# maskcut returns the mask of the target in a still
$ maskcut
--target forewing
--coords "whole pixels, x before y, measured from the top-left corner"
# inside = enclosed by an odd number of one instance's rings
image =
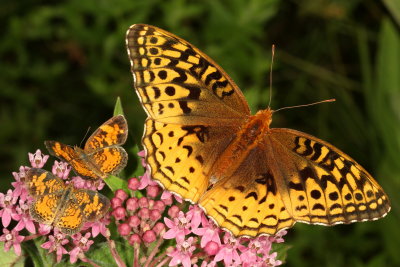
[[[71,165],[75,172],[79,175],[85,178],[92,179],[98,179],[99,175],[95,171],[89,164],[85,152],[81,149],[72,147],[61,143],[56,141],[45,141],[45,145],[51,155],[55,156],[66,162]]]
[[[63,180],[55,176],[50,172],[40,169],[36,168],[32,168],[27,171],[26,177],[26,184],[29,194],[34,198],[45,195],[54,193],[61,192],[66,189]]]
[[[134,78],[134,85],[141,102],[149,117],[159,122],[186,125],[236,125],[246,116],[250,115],[250,110],[241,91],[225,72],[212,60],[198,49],[184,40],[170,33],[153,26],[141,24],[135,24],[128,30],[126,38],[128,53],[131,63],[131,68]]]
[[[85,145],[84,150],[86,153],[90,153],[96,150],[107,147],[120,145],[124,144],[127,138],[128,130],[128,126],[125,117],[122,115],[118,115],[113,117],[100,126],[88,139]]]
[[[225,177],[217,183],[200,199],[199,203],[205,210],[207,215],[211,217],[220,227],[227,229],[235,236],[246,236],[271,235],[275,234],[281,230],[291,227],[295,222],[286,209],[279,191],[277,185],[276,177],[270,168],[264,144],[260,144],[259,146],[253,149],[230,177]]]
[[[196,126],[188,126],[160,123],[148,118],[145,124],[145,131],[143,139],[143,144],[146,150],[146,160],[151,170],[152,178],[160,182],[164,188],[177,194],[186,199],[196,202],[208,187],[210,170],[213,164],[232,139],[234,134],[238,129],[234,127],[214,127],[198,125]]]
[[[45,145],[51,155],[55,156],[59,158],[64,161],[69,163],[75,160],[79,159],[79,154],[75,151],[73,147],[64,144],[56,141],[45,141]]]
[[[38,196],[36,198],[29,206],[30,214],[33,219],[38,222],[49,225],[52,225],[56,218],[59,207],[62,205],[62,201],[63,191],[57,191],[59,192],[50,193]]]
[[[275,177],[278,177],[277,184],[284,200],[285,206],[292,216],[298,221],[314,224],[330,225],[362,221],[375,220],[386,215],[390,209],[390,202],[383,190],[367,171],[347,155],[333,146],[317,138],[301,132],[289,129],[272,129],[266,138],[270,148],[268,155],[270,155]]]

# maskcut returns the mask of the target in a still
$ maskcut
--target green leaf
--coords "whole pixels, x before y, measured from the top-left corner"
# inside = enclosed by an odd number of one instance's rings
[[[287,256],[287,252],[291,247],[292,246],[282,243],[274,243],[272,249],[275,252],[277,252],[277,258],[275,259],[282,261],[284,264],[286,261]]]
[[[399,27],[400,27],[400,1],[396,0],[383,0],[383,2],[384,4],[391,14]]]
[[[118,189],[122,189],[126,192],[129,193],[128,189],[127,188],[127,181],[123,179],[116,176],[111,175],[103,181],[105,181],[105,182],[112,191],[114,192]]]
[[[30,257],[34,264],[34,266],[53,266],[54,264],[54,259],[55,259],[53,255],[49,256],[48,251],[40,247],[44,242],[45,238],[41,237],[43,238],[37,238],[33,239],[33,243],[34,243],[36,248],[29,247],[29,249],[24,250],[28,252]]]
[[[122,104],[120,98],[121,97],[117,97],[117,98],[114,108],[114,116],[119,115],[119,114],[124,115]]]
[[[5,252],[4,249],[4,242],[1,242],[0,245],[0,266],[5,266],[22,267],[24,266],[24,262],[25,258],[23,255],[21,256],[16,255],[13,250],[13,248],[10,248],[10,251]]]
[[[145,171],[143,165],[142,167],[141,160],[142,158],[136,155],[138,154],[140,150],[138,145],[134,145],[130,150],[130,154],[132,154],[136,156],[136,160],[138,161],[138,166],[137,164],[136,168],[130,176],[133,177],[137,177],[143,175]]]
[[[105,241],[96,245],[95,248],[93,245],[91,248],[86,254],[86,256],[97,264],[101,266],[117,266],[114,258],[113,257],[108,244]],[[119,255],[126,264],[130,266],[133,261],[133,249],[126,240],[115,241],[117,251]]]

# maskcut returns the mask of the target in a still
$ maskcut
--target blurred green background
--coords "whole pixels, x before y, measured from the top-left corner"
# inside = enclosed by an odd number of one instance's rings
[[[392,210],[387,217],[379,221],[332,227],[313,226],[298,224],[288,232],[286,243],[292,246],[288,252],[287,266],[400,266],[400,216],[399,212],[400,168],[400,2],[396,0],[333,0],[232,0],[228,1],[160,0],[140,1],[126,0],[32,1],[28,0],[16,1],[3,0],[0,4],[0,157],[1,193],[6,191],[12,178],[11,172],[17,171],[19,166],[28,164],[27,153],[44,148],[43,140],[55,139],[68,144],[80,144],[90,126],[90,133],[111,116],[117,95],[121,97],[130,128],[130,146],[140,142],[145,116],[132,87],[132,77],[125,47],[125,32],[131,24],[144,23],[155,25],[170,31],[194,44],[216,61],[229,73],[243,91],[254,112],[267,106],[269,95],[269,70],[272,43],[276,45],[272,100],[272,108],[310,103],[336,97],[335,103],[279,112],[274,116],[273,127],[288,127],[312,134],[335,145],[354,158],[373,175],[389,195],[392,203]]]

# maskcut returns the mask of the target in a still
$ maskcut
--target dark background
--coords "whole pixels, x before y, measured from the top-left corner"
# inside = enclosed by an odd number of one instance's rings
[[[293,246],[288,250],[287,266],[400,266],[399,193],[400,187],[400,3],[395,0],[333,0],[240,0],[222,1],[158,0],[144,1],[122,0],[114,1],[100,0],[44,1],[2,1],[0,5],[0,157],[1,193],[10,188],[11,172],[28,163],[27,153],[44,148],[43,140],[55,139],[68,144],[80,144],[90,126],[90,133],[111,116],[116,98],[120,95],[129,125],[131,147],[140,141],[145,115],[134,92],[130,67],[125,48],[125,32],[131,24],[144,23],[159,26],[187,40],[205,52],[226,70],[241,88],[254,112],[267,106],[269,95],[269,67],[271,59],[271,45],[276,44],[272,99],[272,108],[310,103],[336,97],[335,103],[279,112],[274,116],[272,127],[288,127],[312,134],[337,146],[359,162],[375,177],[389,195],[392,203],[392,210],[387,217],[379,221],[332,227],[313,226],[298,224],[286,236],[286,244]]]

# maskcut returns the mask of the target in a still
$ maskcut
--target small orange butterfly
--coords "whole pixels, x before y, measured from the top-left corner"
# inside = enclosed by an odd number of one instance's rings
[[[373,220],[386,216],[390,209],[390,202],[383,190],[365,169],[343,152],[326,142],[310,135],[290,129],[269,128],[274,110],[268,108],[251,115],[249,107],[241,91],[228,75],[210,58],[188,42],[168,32],[150,25],[136,24],[128,29],[126,41],[136,91],[148,116],[142,142],[146,151],[146,158],[153,178],[165,188],[194,203],[198,203],[219,226],[228,230],[235,236],[246,236],[271,235],[290,227],[296,222],[326,225]]]
[[[30,205],[30,214],[33,219],[41,223],[53,226],[62,232],[71,235],[77,233],[81,228],[85,222],[95,221],[103,217],[110,207],[110,202],[108,198],[101,194],[95,191],[82,189],[77,189],[73,187],[73,183],[66,185],[62,179],[53,175],[52,173],[41,169],[32,168],[27,172],[26,179],[26,183],[29,194],[34,200]]]
[[[66,162],[72,166],[76,173],[84,178],[95,180],[100,179],[104,179],[111,175],[117,174],[126,166],[127,160],[127,152],[120,146],[124,144],[127,138],[128,128],[126,120],[123,115],[117,115],[108,120],[95,131],[88,139],[83,149],[76,146],[72,147],[56,141],[45,141],[45,145],[51,155],[55,156]]]

